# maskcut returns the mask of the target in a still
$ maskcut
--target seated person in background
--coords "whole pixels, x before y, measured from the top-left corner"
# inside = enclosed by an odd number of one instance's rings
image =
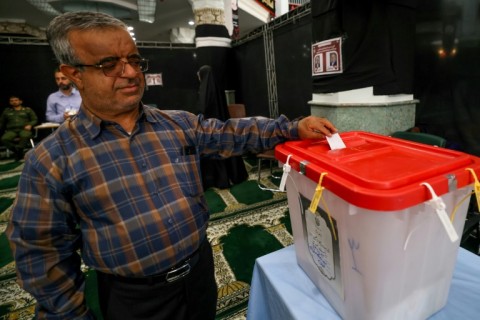
[[[5,130],[5,131],[1,138],[2,143],[15,154],[15,160],[19,161],[19,160],[23,159],[24,151],[26,144],[32,136],[32,128],[37,122],[37,117],[34,111],[30,108],[22,106],[23,101],[17,96],[11,96],[9,102],[11,107],[4,110],[0,117],[0,130]]]
[[[57,68],[54,73],[56,83],[59,88],[59,90],[49,95],[47,99],[46,118],[47,122],[63,123],[67,119],[77,113],[80,107],[82,100],[80,94],[74,87],[71,81]]]

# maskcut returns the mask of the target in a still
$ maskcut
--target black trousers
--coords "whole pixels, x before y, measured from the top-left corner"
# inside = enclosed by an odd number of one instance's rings
[[[199,259],[188,275],[183,278],[171,283],[134,284],[117,281],[115,277],[103,273],[97,272],[100,307],[105,320],[135,320],[139,319],[162,320],[207,320],[215,318],[217,297],[217,288],[214,275],[214,266],[212,249],[207,240],[199,249]]]

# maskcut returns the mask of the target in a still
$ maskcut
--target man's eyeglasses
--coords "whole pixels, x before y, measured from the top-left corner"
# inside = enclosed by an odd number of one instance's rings
[[[140,57],[131,57],[126,59],[126,61],[121,58],[115,57],[111,57],[104,59],[97,64],[88,65],[86,64],[77,64],[73,67],[93,67],[98,69],[102,69],[105,76],[110,77],[118,77],[123,75],[125,71],[125,65],[128,63],[137,73],[144,72],[148,70],[148,60]]]

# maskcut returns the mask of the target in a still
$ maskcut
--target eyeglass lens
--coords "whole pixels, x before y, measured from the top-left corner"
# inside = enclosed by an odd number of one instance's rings
[[[144,72],[148,70],[148,60],[139,58],[132,58],[125,61],[119,59],[112,61],[102,62],[101,67],[105,75],[114,77],[123,75],[125,71],[125,67],[127,63],[137,72]]]

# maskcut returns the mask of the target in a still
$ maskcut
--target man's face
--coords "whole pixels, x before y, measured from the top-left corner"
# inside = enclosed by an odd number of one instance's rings
[[[116,77],[110,77],[105,75],[102,69],[93,67],[84,67],[85,69],[75,74],[74,81],[81,94],[84,105],[99,116],[115,117],[131,111],[138,107],[144,91],[145,85],[144,76],[141,72],[137,72],[132,66],[127,63],[123,67],[123,74]],[[138,50],[133,40],[130,35],[126,30],[119,28],[111,28],[102,30],[73,31],[69,34],[70,42],[82,64],[91,65],[97,64],[101,61],[110,58],[123,58],[118,63],[123,65],[125,58],[138,55]]]
[[[71,88],[72,84],[70,80],[61,72],[55,72],[55,80],[58,87],[62,90],[68,90]]]
[[[16,97],[13,97],[9,99],[9,102],[12,107],[16,107],[21,106],[22,102],[22,100]]]

